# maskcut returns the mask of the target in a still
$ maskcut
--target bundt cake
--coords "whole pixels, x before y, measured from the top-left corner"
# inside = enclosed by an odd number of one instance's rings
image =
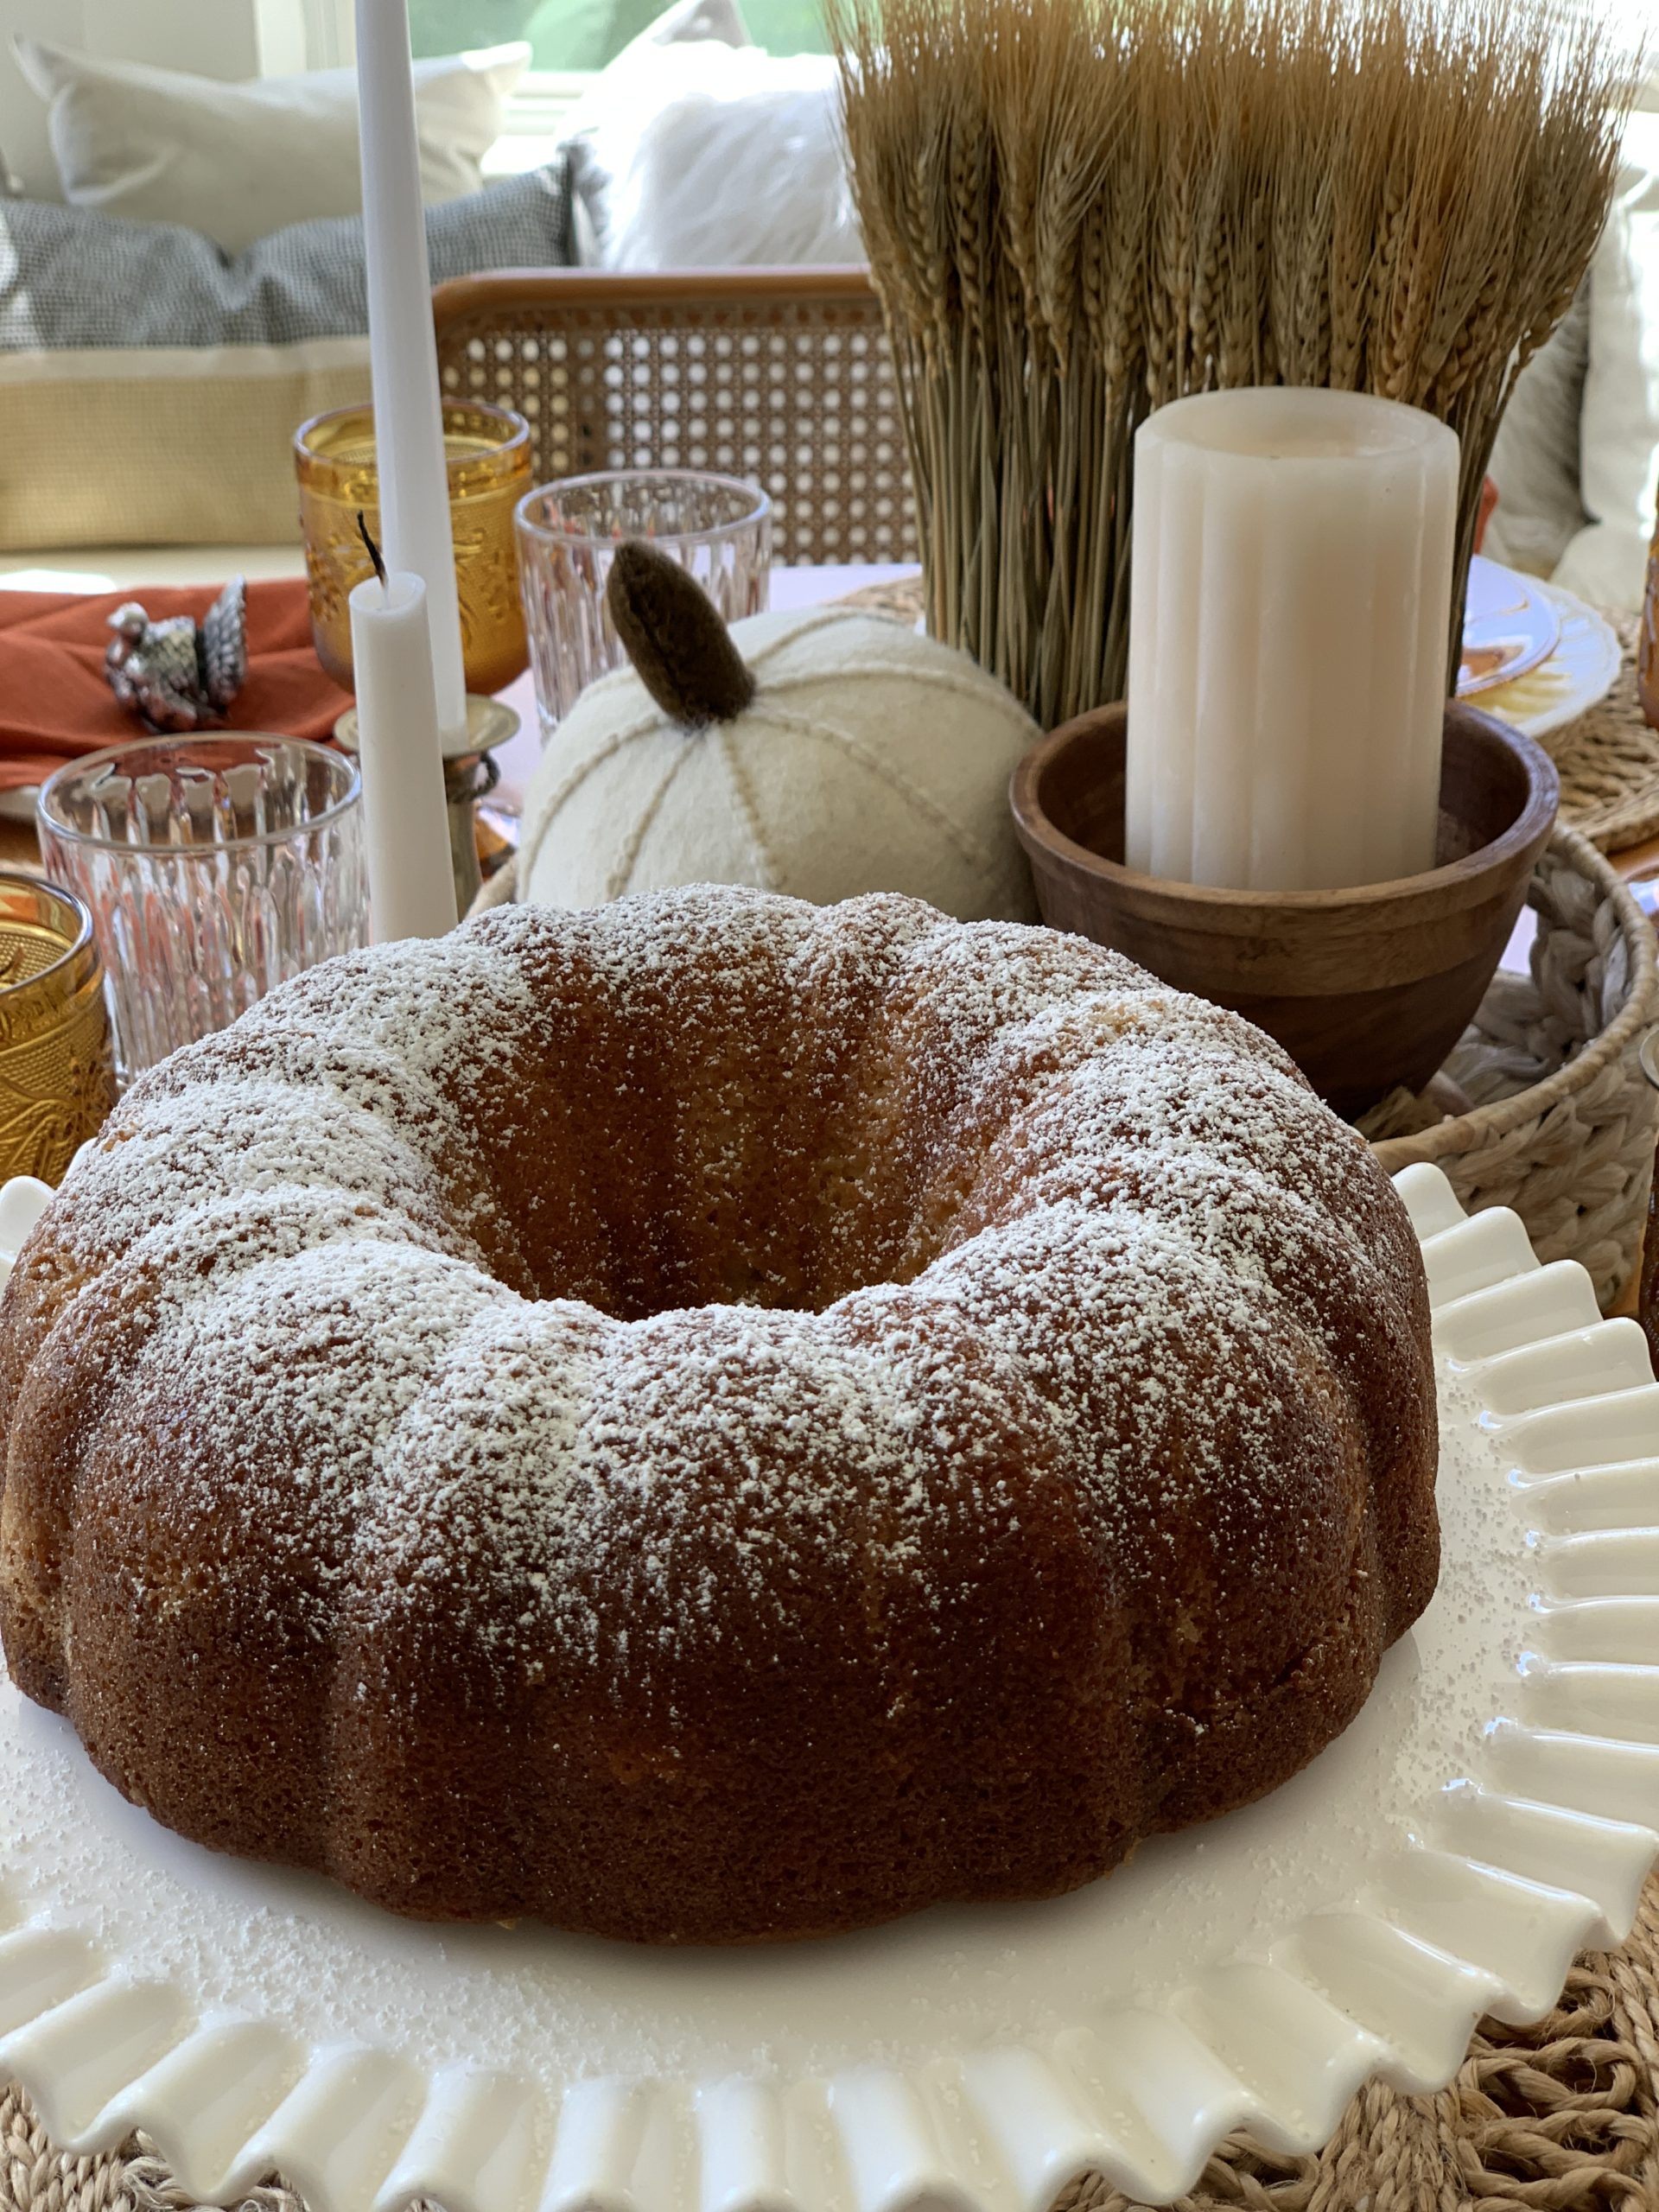
[[[505,908],[436,943],[407,942],[329,962],[140,1079],[72,1173],[24,1251],[0,1307],[0,1630],[16,1681],[73,1721],[98,1768],[163,1823],[213,1847],[321,1870],[396,1911],[441,1919],[524,1916],[643,1941],[723,1942],[846,1930],[942,1900],[1032,1898],[1096,1878],[1146,1836],[1223,1813],[1281,1783],[1346,1725],[1436,1579],[1435,1410],[1423,1273],[1404,1211],[1366,1149],[1255,1030],[1080,939],[1008,924],[961,925],[893,895],[823,909],[753,892],[698,887],[579,912]]]

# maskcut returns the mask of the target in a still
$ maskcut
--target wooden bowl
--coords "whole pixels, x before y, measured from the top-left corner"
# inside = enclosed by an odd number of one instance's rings
[[[1169,983],[1238,1011],[1278,1039],[1337,1111],[1357,1115],[1399,1084],[1417,1092],[1427,1084],[1474,1014],[1498,964],[1556,815],[1560,783],[1550,759],[1536,743],[1480,711],[1452,702],[1446,710],[1437,867],[1418,876],[1347,890],[1276,893],[1209,888],[1141,875],[1122,865],[1127,714],[1121,702],[1084,715],[1038,741],[1014,768],[1009,791],[1016,828],[1033,868],[1045,921],[1121,950]]]

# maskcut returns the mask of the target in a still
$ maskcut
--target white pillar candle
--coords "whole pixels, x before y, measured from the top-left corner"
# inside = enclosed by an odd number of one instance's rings
[[[426,584],[435,696],[441,730],[451,737],[467,727],[466,693],[427,244],[423,207],[406,0],[357,0],[355,11],[366,283],[381,531],[388,568],[417,574]]]
[[[1413,874],[1434,865],[1459,469],[1457,435],[1427,413],[1368,395],[1300,388],[1254,388],[1193,396],[1154,413],[1136,434],[1128,698],[1126,862],[1143,874],[1215,887],[1274,891],[1336,888]]]
[[[438,936],[456,925],[457,912],[428,620],[428,596],[422,579],[413,573],[394,570],[356,585],[349,597],[372,940]]]

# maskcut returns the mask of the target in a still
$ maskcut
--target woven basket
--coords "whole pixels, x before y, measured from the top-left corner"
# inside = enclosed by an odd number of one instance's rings
[[[1604,1307],[1614,1303],[1637,1266],[1659,1133],[1659,1096],[1639,1065],[1641,1039],[1659,1016],[1659,972],[1653,931],[1622,880],[1582,834],[1560,826],[1538,865],[1528,898],[1538,922],[1529,979],[1500,973],[1444,1070],[1474,1109],[1399,1134],[1364,1123],[1380,1161],[1390,1173],[1419,1160],[1441,1167],[1468,1211],[1508,1205],[1522,1217],[1541,1262],[1575,1258],[1589,1270]]]

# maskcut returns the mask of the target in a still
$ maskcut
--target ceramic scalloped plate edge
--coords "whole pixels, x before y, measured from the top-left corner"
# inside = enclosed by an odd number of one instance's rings
[[[0,2069],[22,2082],[59,2145],[89,2153],[143,2126],[195,2196],[228,2200],[278,2169],[318,2212],[391,2212],[422,2195],[459,2212],[1039,2212],[1080,2174],[1096,2171],[1140,2202],[1164,2202],[1191,2186],[1218,2140],[1240,2126],[1281,2148],[1314,2148],[1368,2076],[1426,2091],[1450,2081],[1482,2012],[1522,2022],[1549,2009],[1579,1948],[1622,1940],[1659,1844],[1659,1398],[1637,1325],[1600,1319],[1586,1273],[1573,1262],[1540,1268],[1516,1216],[1499,1209],[1467,1218],[1440,1171],[1415,1166],[1396,1179],[1426,1252],[1443,1387],[1497,1452],[1505,1503],[1522,1525],[1529,1592],[1502,1709],[1485,1721],[1473,1757],[1428,1795],[1412,1834],[1380,1853],[1345,1906],[1249,1929],[1248,1944],[1195,1977],[1046,2038],[977,2042],[921,2065],[849,2064],[821,2080],[740,2073],[632,2079],[607,2073],[552,2084],[456,2064],[426,2068],[393,2044],[302,2042],[274,2019],[199,2010],[188,1987],[134,1977],[86,1931],[17,1905],[26,1870],[9,1866],[0,1955]],[[40,1196],[0,1192],[0,1241],[13,1248]]]

